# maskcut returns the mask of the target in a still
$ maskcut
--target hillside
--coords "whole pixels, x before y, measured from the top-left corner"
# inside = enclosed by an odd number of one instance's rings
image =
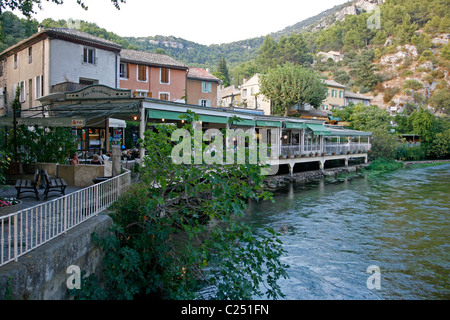
[[[240,84],[243,78],[248,78],[258,72],[265,72],[269,66],[289,60],[288,55],[299,57],[290,62],[304,64],[313,59],[307,58],[319,52],[338,51],[344,55],[344,60],[337,62],[329,61],[316,63],[313,68],[327,78],[335,80],[347,86],[349,90],[369,95],[374,97],[373,103],[385,108],[401,110],[412,105],[448,105],[450,88],[448,75],[450,70],[449,61],[450,4],[448,0],[353,0],[325,11],[267,36],[274,42],[268,46],[274,50],[267,56],[272,56],[272,61],[265,61],[266,57],[262,49],[267,37],[259,37],[223,44],[203,45],[177,37],[152,36],[146,37],[121,37],[100,27],[93,23],[82,21],[80,26],[82,31],[116,42],[127,48],[155,52],[162,52],[192,67],[208,68],[213,72],[217,70],[220,58],[224,57],[234,84]],[[48,19],[41,21],[20,19],[11,13],[6,12],[1,15],[0,26],[0,51],[36,32],[38,24],[48,27],[66,27],[66,21]],[[374,17],[373,9],[379,7],[379,25],[368,24]]]

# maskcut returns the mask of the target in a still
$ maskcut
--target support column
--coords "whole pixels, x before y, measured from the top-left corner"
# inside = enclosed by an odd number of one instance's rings
[[[112,149],[112,177],[120,175],[121,171],[121,145],[119,144],[113,144]]]
[[[143,141],[144,139],[144,134],[146,126],[146,116],[145,108],[141,105],[140,126],[140,137]],[[143,166],[145,153],[145,149],[142,146],[142,142],[140,145],[140,165]]]
[[[319,162],[320,170],[323,171],[324,171],[324,168],[325,160],[320,160]]]
[[[346,157],[345,160],[345,167],[348,167],[348,157]]]
[[[294,166],[295,164],[291,162],[290,161],[288,165],[289,165],[290,176],[293,177],[293,172]]]

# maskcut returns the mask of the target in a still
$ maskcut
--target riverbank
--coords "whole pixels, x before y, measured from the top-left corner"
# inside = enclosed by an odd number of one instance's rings
[[[340,178],[353,178],[369,174],[370,175],[375,175],[383,172],[394,171],[402,168],[435,166],[450,163],[450,160],[434,160],[412,161],[398,162],[403,164],[389,170],[379,170],[375,169],[370,171],[365,169],[373,162],[346,167],[339,167],[320,170],[307,171],[294,173],[292,177],[290,174],[283,174],[265,177],[264,185],[266,189],[274,191],[284,187],[290,183],[295,182],[307,182],[325,178],[336,180]]]

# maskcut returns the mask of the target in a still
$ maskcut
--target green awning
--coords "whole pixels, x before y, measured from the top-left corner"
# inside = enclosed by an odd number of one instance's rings
[[[308,126],[304,123],[289,122],[285,122],[285,127],[288,129],[306,129],[307,127]]]
[[[181,120],[180,116],[185,114],[186,113],[180,112],[175,112],[171,111],[159,110],[149,109],[149,118],[152,119],[178,120]],[[203,122],[220,123],[227,123],[229,118],[225,117],[206,115],[199,114],[200,119],[198,120]]]
[[[148,114],[149,118],[152,119],[157,119],[176,120],[182,120],[178,117],[180,116],[184,114],[185,113],[168,111],[163,110],[159,110],[149,109]]]
[[[257,120],[256,123],[257,126],[264,127],[281,127],[282,125],[282,123],[277,121],[258,120]]]
[[[228,123],[228,117],[214,116],[209,115],[205,115],[199,114],[200,120],[200,121],[204,122],[215,123],[220,123],[224,124]]]
[[[323,125],[321,124],[307,124],[307,127],[313,131],[314,135],[330,135],[331,133],[332,132]]]
[[[234,121],[233,123],[234,125],[249,126],[255,126],[256,122],[255,121],[250,119],[246,119],[240,118],[240,121]]]

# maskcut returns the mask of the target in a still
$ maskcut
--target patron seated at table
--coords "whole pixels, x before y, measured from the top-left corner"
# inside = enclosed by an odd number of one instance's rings
[[[96,165],[101,165],[103,164],[101,160],[100,160],[98,155],[96,154],[93,155],[93,159],[91,163],[91,164]]]
[[[75,154],[73,154],[70,160],[70,164],[72,165],[76,165],[80,163],[79,162],[78,156],[75,152]]]

